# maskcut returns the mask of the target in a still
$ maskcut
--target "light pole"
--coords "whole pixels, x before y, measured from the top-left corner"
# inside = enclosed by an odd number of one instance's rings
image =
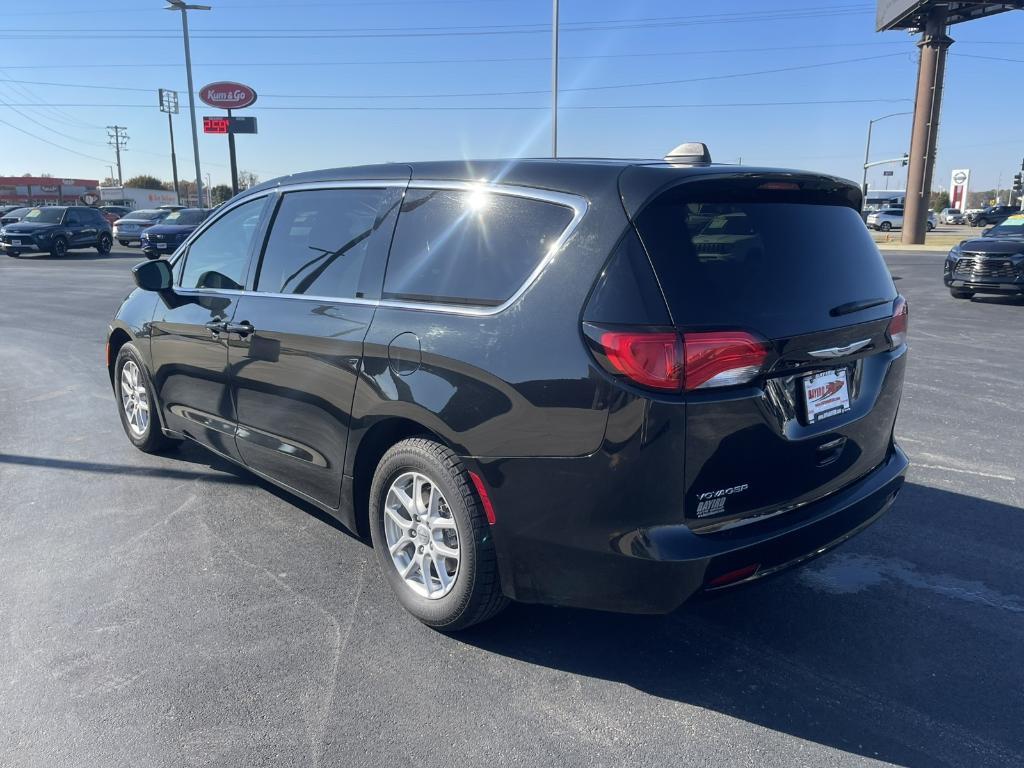
[[[177,170],[173,128],[172,119],[172,115],[179,113],[178,99],[178,95],[176,91],[165,89],[159,89],[159,94],[160,110],[167,113],[170,139],[173,184],[176,196],[176,203],[180,205],[180,193]]]
[[[558,67],[559,55],[558,51],[559,33],[559,0],[553,0],[552,13],[552,158],[558,158],[558,139],[557,132],[558,110]]]
[[[866,198],[868,189],[867,186],[867,175],[869,164],[870,147],[873,127],[874,123],[896,116],[910,115],[912,112],[906,111],[904,112],[894,113],[870,120],[868,130],[863,171],[862,188],[862,193]]]
[[[188,10],[211,10],[211,6],[203,5],[188,4],[182,0],[165,0],[168,4],[164,10],[181,11],[187,81],[195,169],[196,179],[197,204],[201,205],[202,195],[202,178],[198,145],[198,136],[196,119],[194,91],[191,63],[187,14]]]

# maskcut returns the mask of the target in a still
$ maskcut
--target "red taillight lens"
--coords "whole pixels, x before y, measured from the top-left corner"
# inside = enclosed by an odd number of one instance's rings
[[[712,579],[708,583],[708,587],[712,588],[724,586],[742,581],[755,575],[761,564],[751,564],[728,572]]]
[[[682,377],[683,349],[680,337],[675,332],[607,331],[600,335],[600,344],[608,361],[614,369],[640,385],[656,389],[677,391],[681,389]]]
[[[685,373],[684,382],[686,390],[742,384],[751,381],[761,370],[767,356],[767,344],[751,334],[739,331],[688,333],[684,335],[684,359]]]
[[[888,335],[894,348],[906,343],[909,321],[909,308],[904,296],[898,296],[894,303],[893,314],[888,327]]]

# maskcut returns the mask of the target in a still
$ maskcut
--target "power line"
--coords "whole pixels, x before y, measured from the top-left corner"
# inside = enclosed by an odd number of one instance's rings
[[[690,109],[711,108],[795,106],[883,103],[887,104],[907,103],[913,100],[908,98],[879,98],[858,99],[800,100],[770,102],[686,103],[662,104],[564,105],[559,108],[581,110],[668,109],[686,108]],[[257,105],[247,108],[253,110],[287,111],[534,111],[551,109],[549,105],[526,106],[522,105],[494,106],[465,105],[455,106],[333,106],[311,105],[276,106]],[[152,109],[152,104],[127,104],[63,103],[55,106],[74,108]],[[166,153],[148,153],[162,156]],[[24,106],[16,104],[7,106]]]
[[[562,88],[561,92],[584,92],[704,82],[807,70],[905,56],[903,52],[853,58],[751,71],[666,80]],[[526,89],[519,90],[476,92],[440,93],[379,94],[371,95],[343,94],[261,94],[262,98],[298,99],[376,99],[490,97],[547,94],[549,89]],[[123,86],[70,83],[14,79],[0,79],[0,83],[8,82],[40,86],[85,88],[89,89],[149,93],[156,89]]]
[[[93,160],[95,160],[106,163],[108,159],[87,154],[64,146],[55,142],[46,139],[5,120],[0,119],[0,124],[5,125],[30,137],[49,145],[70,153]]]

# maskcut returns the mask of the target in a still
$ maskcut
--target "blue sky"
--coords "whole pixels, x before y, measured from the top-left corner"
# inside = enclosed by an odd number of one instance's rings
[[[261,98],[247,113],[259,117],[259,135],[237,137],[239,166],[265,178],[315,168],[395,160],[546,155],[550,146],[550,0],[203,0],[215,10],[190,13],[195,84],[234,79],[254,86]],[[718,161],[807,168],[859,179],[868,119],[912,109],[916,69],[915,39],[902,32],[874,33],[874,2],[862,0],[718,0],[712,2],[561,0],[560,154],[652,158],[684,140],[704,140]],[[131,139],[123,160],[126,177],[142,172],[170,178],[166,117],[156,109],[158,87],[186,90],[179,14],[164,11],[161,0],[47,0],[4,7],[4,64],[0,70],[0,175],[47,172],[60,177],[103,178],[113,160],[104,125],[126,125]],[[1015,93],[1024,71],[1024,11],[1010,13],[953,27],[935,185],[947,185],[951,168],[971,167],[973,189],[1005,184],[1024,158],[1024,105]],[[900,156],[909,143],[909,115],[876,124],[872,160]],[[200,159],[215,184],[229,180],[225,137],[200,135]],[[192,159],[187,110],[174,118],[180,175],[191,177]],[[903,170],[897,168],[891,186],[903,186]],[[883,185],[881,168],[871,176],[872,186]],[[201,105],[197,114],[216,114]]]

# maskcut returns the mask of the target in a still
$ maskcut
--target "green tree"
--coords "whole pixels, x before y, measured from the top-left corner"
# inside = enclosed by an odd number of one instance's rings
[[[153,176],[144,174],[130,178],[123,183],[125,187],[145,189],[162,190],[166,189],[165,183]]]
[[[213,205],[218,205],[227,201],[232,197],[231,187],[227,185],[222,184],[213,186],[210,190],[210,197],[211,195]]]
[[[938,212],[946,208],[950,207],[950,199],[947,192],[931,192],[929,199],[929,208],[934,211]]]

